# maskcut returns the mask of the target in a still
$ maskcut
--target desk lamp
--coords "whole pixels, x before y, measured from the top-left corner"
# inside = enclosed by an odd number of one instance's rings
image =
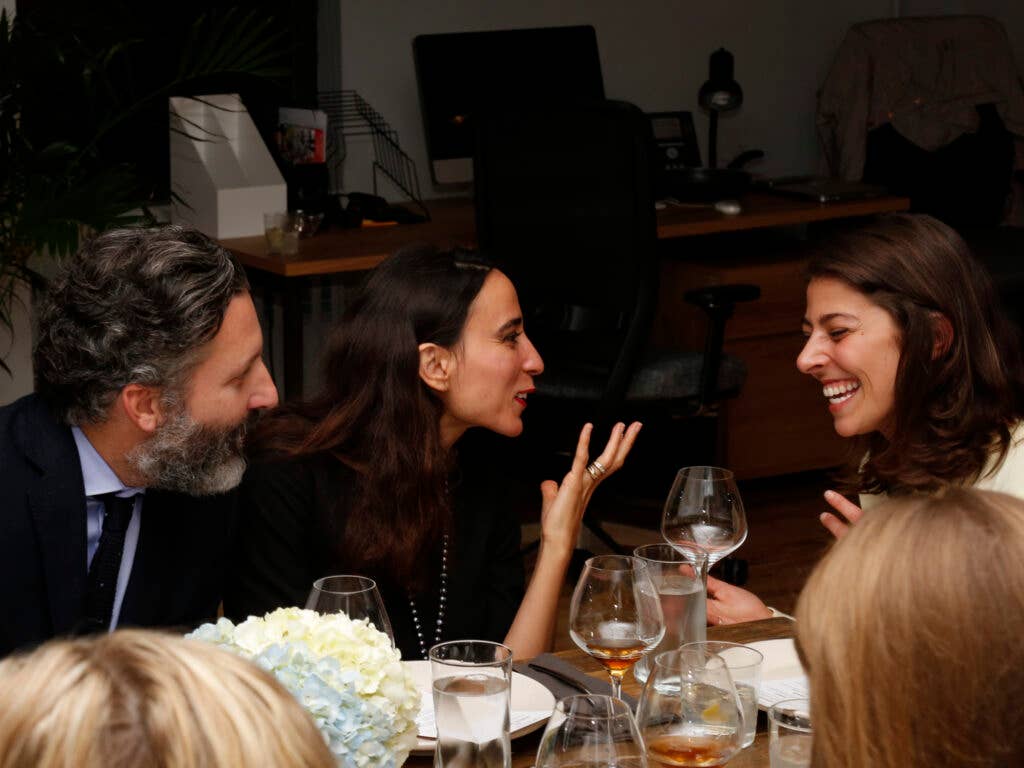
[[[709,78],[700,88],[698,98],[700,106],[709,111],[708,158],[708,168],[717,169],[717,125],[719,112],[729,111],[738,108],[743,102],[743,91],[734,78],[734,59],[732,54],[722,47],[711,54],[709,61]]]

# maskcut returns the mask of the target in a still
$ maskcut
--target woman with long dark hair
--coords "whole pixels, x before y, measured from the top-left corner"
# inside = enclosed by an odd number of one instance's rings
[[[617,424],[603,453],[588,465],[589,424],[582,430],[573,463],[562,483],[542,483],[541,542],[532,578],[524,594],[518,516],[507,509],[507,477],[517,466],[495,465],[496,456],[456,451],[465,431],[476,426],[512,438],[522,431],[521,414],[544,363],[526,335],[514,287],[507,277],[471,254],[418,247],[398,252],[373,271],[334,336],[326,356],[325,389],[313,400],[280,409],[258,424],[249,449],[254,463],[243,480],[238,558],[225,602],[226,615],[239,618],[285,605],[302,605],[315,578],[338,573],[364,574],[377,580],[404,658],[423,657],[436,641],[468,637],[506,641],[520,658],[547,650],[553,634],[557,601],[586,503],[600,480],[621,466],[641,426]]]
[[[841,475],[840,491],[826,491],[825,498],[838,514],[824,512],[821,522],[838,537],[884,498],[935,492],[949,486],[975,487],[1024,497],[1024,378],[1019,339],[1003,314],[989,276],[954,230],[925,215],[895,214],[880,217],[827,242],[812,258],[808,268],[807,307],[802,326],[807,340],[796,362],[800,371],[818,380],[838,434],[855,439],[851,461]],[[769,610],[751,594],[713,579],[709,581],[709,620],[728,623],[767,616]],[[843,496],[859,494],[859,506]]]

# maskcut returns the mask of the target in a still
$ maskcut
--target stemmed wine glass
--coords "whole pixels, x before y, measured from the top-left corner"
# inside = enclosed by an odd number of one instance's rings
[[[709,568],[721,559],[735,550],[745,541],[748,529],[743,504],[732,472],[721,468],[705,466],[680,468],[665,503],[662,521],[662,533],[666,541],[673,545],[685,542],[695,543],[708,552]]]
[[[625,701],[607,696],[587,694],[567,697],[557,702],[541,739],[536,758],[536,768],[646,768],[647,764],[642,740],[632,713]]]
[[[377,629],[387,635],[394,646],[394,635],[386,610],[375,581],[367,577],[355,575],[334,575],[315,580],[304,607],[325,614],[343,612],[352,620],[367,619]]]
[[[588,559],[573,593],[570,610],[570,634],[577,646],[601,663],[608,671],[614,696],[620,699],[622,678],[641,656],[657,646],[665,631],[660,601],[646,563],[638,558],[616,555],[605,555]]]
[[[743,715],[740,702],[727,666],[720,657],[703,649],[685,647],[658,654],[638,705],[637,720],[645,745],[649,762],[654,765],[717,768],[724,765],[742,749]]]

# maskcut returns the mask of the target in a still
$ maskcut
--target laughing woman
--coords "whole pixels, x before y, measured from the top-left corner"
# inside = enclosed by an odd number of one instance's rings
[[[825,497],[838,514],[824,513],[821,522],[839,538],[866,511],[885,498],[934,492],[948,486],[976,487],[1024,497],[1024,372],[1019,341],[999,309],[999,302],[988,275],[956,233],[930,216],[899,214],[881,217],[832,241],[811,260],[803,329],[807,340],[796,362],[800,371],[819,381],[838,435],[857,439],[841,490],[859,496],[859,506],[832,490]],[[710,579],[708,618],[718,624],[765,617],[770,611],[750,593]]]
[[[461,437],[474,426],[511,438],[522,432],[521,414],[544,363],[526,335],[514,286],[505,275],[467,254],[443,253],[424,247],[398,252],[375,269],[340,327],[326,356],[326,390],[311,402],[284,408],[260,423],[250,447],[254,463],[243,482],[241,504],[246,518],[224,612],[234,619],[304,602],[314,579],[340,573],[367,575],[377,580],[403,658],[424,658],[430,646],[445,639],[472,638],[505,641],[519,657],[534,656],[550,647],[558,599],[585,506],[600,480],[621,466],[641,426],[617,424],[601,456],[588,465],[589,426],[583,427],[571,469],[560,484],[542,483],[541,543],[532,578],[524,593],[518,516],[507,508],[508,475],[517,469],[481,452],[455,450]]]

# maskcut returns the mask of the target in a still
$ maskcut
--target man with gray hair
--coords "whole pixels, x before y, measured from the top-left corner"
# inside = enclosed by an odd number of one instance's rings
[[[170,227],[112,230],[93,239],[64,264],[52,284],[39,318],[39,339],[34,352],[36,392],[0,410],[0,597],[5,617],[0,626],[0,654],[62,634],[106,630],[125,625],[190,627],[216,614],[229,555],[234,499],[225,494],[239,484],[245,465],[242,449],[247,421],[260,409],[276,406],[277,392],[262,359],[262,335],[243,269],[228,251],[195,230]]]

